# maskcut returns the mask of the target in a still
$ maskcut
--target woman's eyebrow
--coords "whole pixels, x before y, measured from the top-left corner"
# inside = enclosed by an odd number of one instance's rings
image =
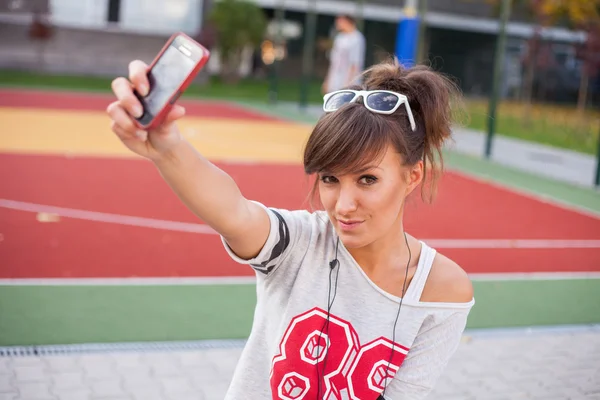
[[[365,166],[353,171],[354,174],[358,174],[363,173],[367,171],[375,169],[379,170],[383,170],[382,168],[376,165],[369,165]]]

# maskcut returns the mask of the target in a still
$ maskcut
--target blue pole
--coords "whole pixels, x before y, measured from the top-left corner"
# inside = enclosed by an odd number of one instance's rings
[[[417,14],[415,5],[416,1],[407,0],[407,4],[404,11],[404,15],[398,25],[396,43],[395,54],[401,64],[407,67],[412,67],[416,62],[419,39],[419,27],[421,22]]]

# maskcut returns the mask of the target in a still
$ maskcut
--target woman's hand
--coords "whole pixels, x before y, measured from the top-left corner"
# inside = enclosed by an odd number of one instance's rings
[[[148,66],[140,60],[134,60],[129,65],[129,78],[120,77],[113,80],[111,87],[117,99],[107,107],[107,112],[112,120],[111,128],[128,149],[143,157],[156,161],[168,154],[171,149],[183,139],[176,125],[175,121],[185,116],[185,109],[179,105],[175,105],[160,125],[148,131],[139,130],[133,118],[142,116],[143,111],[142,106],[134,93],[134,89],[143,96],[147,95],[149,88],[149,84],[147,76]]]

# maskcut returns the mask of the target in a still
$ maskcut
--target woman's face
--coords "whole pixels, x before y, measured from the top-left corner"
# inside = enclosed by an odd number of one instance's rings
[[[381,159],[365,165],[360,171],[342,175],[335,175],[324,172],[319,174],[319,192],[322,203],[341,240],[347,248],[360,248],[371,244],[389,233],[394,225],[400,221],[405,199],[420,182],[423,174],[423,163],[420,162],[413,166],[402,166],[402,156],[390,145]]]

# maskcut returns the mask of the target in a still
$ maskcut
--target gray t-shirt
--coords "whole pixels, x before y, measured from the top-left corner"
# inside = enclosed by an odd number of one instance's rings
[[[337,235],[325,212],[292,211],[267,208],[271,223],[270,235],[260,254],[252,260],[243,260],[236,256],[223,240],[226,249],[235,261],[253,266],[257,277],[257,302],[252,329],[234,374],[226,400],[316,399],[320,389],[322,399],[377,399],[385,386],[385,399],[404,400],[422,399],[429,393],[449,359],[458,347],[473,300],[468,303],[424,303],[420,298],[436,253],[423,242],[417,270],[404,297],[395,335],[392,331],[398,310],[400,298],[385,292],[372,282],[340,242],[337,255],[338,264],[331,268],[330,263],[336,256]],[[332,298],[336,293],[327,322],[328,297]]]
[[[328,82],[327,91],[330,92],[344,88],[353,84],[357,84],[361,83],[361,78],[359,74],[363,71],[364,67],[365,51],[365,39],[360,31],[356,30],[348,33],[338,33],[335,38],[330,58],[330,65],[328,73]],[[354,76],[350,76],[353,65],[356,69]]]

